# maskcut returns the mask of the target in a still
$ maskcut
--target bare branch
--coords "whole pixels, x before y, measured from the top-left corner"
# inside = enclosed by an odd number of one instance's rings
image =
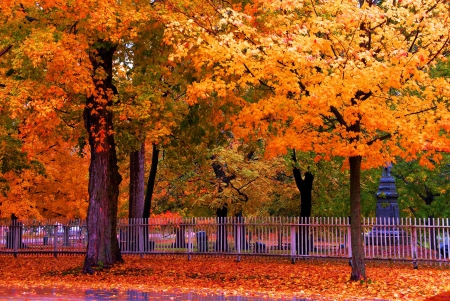
[[[420,114],[428,111],[433,110],[437,108],[437,106],[435,106],[430,108],[424,109],[420,111],[415,112],[403,115],[403,117],[407,117],[408,116]],[[401,117],[396,117],[399,118]]]

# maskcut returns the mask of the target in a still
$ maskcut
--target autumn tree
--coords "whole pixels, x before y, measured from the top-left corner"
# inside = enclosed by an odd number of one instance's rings
[[[20,218],[32,218],[36,219],[60,217],[73,217],[84,218],[87,203],[86,180],[86,170],[82,169],[88,159],[84,151],[83,145],[76,145],[81,135],[78,124],[82,124],[81,116],[76,117],[77,109],[68,110],[65,104],[55,105],[51,90],[57,94],[53,86],[48,90],[37,82],[42,74],[38,71],[34,72],[26,68],[22,69],[16,60],[18,49],[10,43],[1,53],[0,64],[1,83],[0,88],[1,133],[2,146],[0,150],[2,193],[0,197],[2,217],[8,217],[13,214]],[[14,30],[16,25],[27,30],[35,20],[28,16],[24,10],[17,17],[18,23],[7,30]],[[53,109],[49,109],[43,106],[42,102],[46,97]],[[29,67],[30,61],[24,60],[23,65]],[[26,93],[34,92],[39,95],[32,97]],[[67,169],[75,171],[67,174]]]
[[[237,137],[264,137],[268,142],[266,156],[285,153],[288,148],[316,152],[316,160],[328,160],[334,156],[348,158],[347,165],[350,170],[350,193],[352,252],[352,280],[366,279],[363,245],[361,234],[361,209],[360,194],[361,170],[378,166],[395,161],[397,157],[416,158],[419,151],[429,151],[420,158],[425,165],[429,157],[440,160],[440,155],[433,151],[447,146],[449,82],[443,78],[430,77],[429,69],[449,48],[449,2],[441,0],[417,1],[383,1],[376,6],[374,1],[366,1],[358,6],[356,1],[257,1],[241,10],[237,7],[217,7],[217,19],[208,19],[211,25],[205,26],[200,18],[188,18],[170,24],[166,41],[176,46],[178,51],[172,56],[172,60],[190,58],[201,77],[188,90],[187,99],[190,104],[214,100],[218,108],[223,101],[235,104],[242,109],[229,126]],[[269,91],[251,103],[241,96],[256,87]]]
[[[116,223],[118,188],[121,178],[117,165],[116,143],[114,138],[113,117],[112,107],[117,100],[117,89],[113,81],[116,53],[121,46],[131,44],[138,40],[139,27],[146,25],[149,20],[170,16],[162,5],[156,7],[147,1],[94,1],[89,3],[68,1],[27,1],[1,1],[0,9],[3,22],[0,29],[5,38],[1,42],[1,48],[12,46],[8,54],[14,72],[2,72],[2,83],[5,87],[0,93],[2,103],[8,103],[14,116],[24,112],[31,117],[27,119],[27,124],[51,133],[51,125],[59,110],[66,107],[69,112],[75,111],[83,116],[90,149],[88,229],[89,237],[84,272],[93,273],[93,267],[98,265],[109,266],[121,259],[116,233]]]
[[[149,200],[149,194],[145,194],[145,143],[147,136],[151,136],[152,145],[158,143],[162,134],[158,136],[158,131],[166,133],[163,128],[168,123],[161,123],[166,115],[164,109],[168,110],[164,104],[161,80],[164,75],[164,65],[167,55],[162,55],[165,46],[160,42],[163,30],[159,21],[151,21],[141,27],[139,32],[140,40],[128,45],[122,45],[117,54],[117,62],[115,77],[119,94],[115,110],[120,118],[116,121],[120,153],[128,155],[129,163],[129,187],[128,193],[129,218],[139,218],[148,217],[150,213],[148,206],[144,205],[144,199]],[[157,160],[153,160],[152,168],[157,167]],[[158,150],[151,153],[158,158]],[[150,180],[149,188],[153,187]]]

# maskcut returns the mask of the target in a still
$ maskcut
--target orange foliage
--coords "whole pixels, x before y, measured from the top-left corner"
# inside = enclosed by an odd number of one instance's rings
[[[261,294],[267,298],[292,298],[293,296],[318,300],[359,300],[363,299],[406,300],[443,300],[433,296],[450,290],[450,269],[446,267],[434,267],[420,266],[418,270],[414,270],[411,264],[373,262],[368,264],[368,276],[370,280],[366,282],[348,282],[348,273],[350,268],[345,261],[298,261],[293,265],[286,259],[245,259],[240,263],[231,258],[216,258],[194,257],[190,262],[185,255],[177,257],[126,257],[125,263],[117,265],[110,269],[99,271],[92,276],[80,274],[83,257],[61,257],[56,259],[48,257],[20,257],[16,259],[9,257],[0,257],[0,286],[9,287],[35,287],[42,286],[87,289],[87,288],[153,291],[163,291],[178,290],[186,292],[195,291],[201,294],[216,294],[252,296]]]
[[[61,217],[85,219],[86,215],[88,196],[87,186],[88,178],[89,155],[85,153],[83,157],[78,156],[76,149],[69,143],[62,141],[58,141],[49,147],[35,139],[32,148],[27,149],[29,157],[39,164],[40,168],[27,169],[18,174],[11,172],[4,175],[10,187],[6,195],[0,194],[0,217],[9,218],[13,213],[22,219],[32,218],[37,219]]]
[[[166,211],[166,212],[159,214],[153,214],[152,213],[151,218],[159,219],[157,218],[166,219],[180,219],[182,218],[180,214],[176,212]]]
[[[444,130],[448,127],[449,113],[446,107],[450,96],[447,79],[430,77],[429,68],[450,49],[449,1],[402,1],[384,1],[381,6],[364,4],[360,9],[354,0],[334,1],[287,1],[269,0],[250,3],[243,11],[219,7],[215,16],[207,19],[213,25],[203,25],[203,18],[178,20],[168,25],[166,42],[174,45],[175,53],[169,58],[175,61],[189,59],[201,77],[188,88],[187,102],[191,104],[207,101],[220,107],[225,103],[237,105],[242,109],[229,124],[235,137],[261,137],[267,140],[267,157],[286,152],[287,148],[316,152],[320,158],[328,159],[332,156],[347,157],[363,156],[363,168],[370,168],[394,161],[396,157],[412,158],[425,149],[445,149],[449,142]]]

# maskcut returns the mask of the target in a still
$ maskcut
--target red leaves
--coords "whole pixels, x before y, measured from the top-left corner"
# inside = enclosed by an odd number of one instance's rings
[[[83,257],[64,257],[56,259],[49,257],[0,257],[0,271],[2,275],[0,286],[16,287],[35,286],[57,286],[83,289],[92,288],[106,289],[115,288],[120,290],[135,289],[144,291],[179,290],[186,292],[193,291],[206,294],[217,293],[228,295],[241,295],[245,296],[262,295],[270,298],[291,297],[295,296],[305,298],[343,300],[377,299],[392,300],[429,300],[445,300],[450,294],[445,292],[450,290],[450,269],[446,267],[433,267],[419,266],[419,270],[414,270],[411,264],[397,263],[393,264],[380,262],[369,263],[367,268],[369,280],[365,282],[350,282],[348,278],[350,268],[346,261],[298,261],[293,266],[288,259],[258,259],[244,258],[242,262],[236,262],[234,258],[211,257],[213,258],[195,257],[189,262],[186,256],[170,257],[125,257],[125,264],[119,264],[107,270],[97,272],[92,276],[80,274]]]
[[[441,301],[450,300],[450,292],[443,292],[445,293],[441,293],[435,296],[430,297],[424,300],[427,301]]]

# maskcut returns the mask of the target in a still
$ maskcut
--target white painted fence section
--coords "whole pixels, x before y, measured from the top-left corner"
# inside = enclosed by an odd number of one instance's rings
[[[350,227],[348,218],[315,217],[311,218],[275,217],[230,217],[226,218],[145,219],[122,219],[118,221],[117,235],[122,253],[127,254],[186,254],[189,258],[195,254],[211,255],[216,254],[236,256],[239,261],[242,256],[275,256],[293,258],[351,258]],[[364,218],[362,224],[362,235],[364,243],[365,257],[371,259],[393,259],[397,260],[449,262],[450,228],[449,219],[415,219],[377,220],[373,218]],[[64,223],[49,222],[43,223],[24,221],[14,222],[4,220],[0,227],[0,254],[51,254],[55,256],[65,254],[84,254],[88,236],[85,221],[75,221]]]

